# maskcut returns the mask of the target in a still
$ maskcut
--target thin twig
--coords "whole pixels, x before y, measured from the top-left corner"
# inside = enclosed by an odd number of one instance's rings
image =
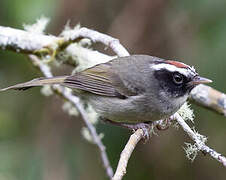
[[[205,142],[202,141],[197,134],[193,131],[192,130],[183,119],[178,113],[176,113],[171,117],[174,119],[178,122],[183,129],[196,144],[197,145],[199,150],[204,152],[212,157],[221,163],[226,167],[226,157],[225,157],[219,153],[212,149],[206,145],[205,146]]]
[[[65,39],[66,42],[71,41],[75,41],[79,38],[88,38],[94,42],[100,42],[108,47],[109,47],[120,57],[125,56],[129,56],[129,54],[127,50],[120,44],[119,40],[108,35],[101,33],[97,31],[86,28],[83,27],[78,30],[68,30],[63,33],[63,35]]]
[[[112,179],[113,180],[121,180],[126,173],[126,170],[129,159],[138,142],[140,141],[143,136],[143,131],[142,129],[138,129],[136,132],[131,135],[125,147],[121,153],[119,162],[115,173]]]
[[[99,135],[97,133],[95,128],[89,120],[87,114],[78,97],[73,95],[70,90],[59,85],[53,85],[52,88],[59,93],[66,99],[69,101],[77,108],[81,115],[86,125],[90,132],[95,144],[97,145],[100,151],[102,161],[107,173],[107,174],[110,179],[113,175],[113,171],[110,165],[105,149],[105,147],[100,139]],[[45,64],[36,57],[38,56],[30,55],[29,56],[35,66],[39,67],[40,71],[44,74],[45,77],[53,77],[53,76],[48,65]]]

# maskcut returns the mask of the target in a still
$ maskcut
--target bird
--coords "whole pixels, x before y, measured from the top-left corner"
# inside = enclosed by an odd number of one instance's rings
[[[0,90],[0,91],[4,91],[12,89],[19,90],[25,90],[32,87],[58,84],[73,89],[76,94],[84,98],[92,105],[94,109],[103,119],[116,125],[120,125],[134,129],[143,128],[151,122],[168,118],[176,112],[187,101],[190,91],[196,86],[203,83],[209,83],[213,82],[209,79],[199,76],[194,67],[190,66],[178,61],[164,59],[147,55],[131,55],[124,57],[119,57],[105,63],[98,64],[92,67],[76,73],[73,75],[59,76],[48,78],[45,77],[37,78],[27,82],[14,85]]]

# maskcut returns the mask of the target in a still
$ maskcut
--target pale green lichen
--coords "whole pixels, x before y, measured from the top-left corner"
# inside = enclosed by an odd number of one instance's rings
[[[192,121],[190,122],[194,123],[194,116],[195,118],[193,110],[190,108],[190,104],[187,103],[189,102],[185,102],[182,106],[177,112],[183,119],[185,121]]]
[[[85,139],[89,142],[94,144],[95,143],[91,134],[90,133],[90,132],[87,127],[83,127],[81,130],[81,133],[84,138]],[[100,139],[103,139],[104,138],[104,134],[102,133],[101,133],[98,135]]]
[[[207,137],[204,136],[198,133],[193,127],[192,129],[195,134],[196,138],[197,138],[194,144],[189,143],[185,143],[186,147],[183,147],[184,151],[185,149],[186,157],[193,162],[195,159],[203,144],[207,141]],[[194,113],[192,109],[191,109],[189,104],[186,102],[178,111],[177,113],[183,118],[183,120],[192,122],[193,124],[194,122]],[[178,123],[175,123],[174,126],[178,128],[179,127]]]
[[[74,73],[79,72],[86,69],[101,63],[106,63],[116,57],[114,56],[110,56],[102,54],[97,51],[95,51],[82,47],[79,45],[75,43],[69,46],[68,45],[67,52],[70,56],[71,55],[76,63],[77,66],[76,67],[73,72]]]
[[[95,124],[99,121],[98,120],[99,116],[90,104],[86,104],[86,105],[85,109],[90,123]]]
[[[190,103],[189,105],[188,102],[185,102],[177,112],[183,119],[184,121],[188,121],[189,123],[189,121],[193,123],[194,123],[194,118],[195,116],[193,111],[190,107]],[[173,126],[174,128],[179,129],[179,125],[177,121],[174,121]]]
[[[50,43],[48,46],[44,47],[33,52],[34,54],[38,54],[40,56],[44,63],[48,64],[54,60],[57,53],[57,50],[59,46],[60,42],[57,41]],[[33,24],[24,24],[23,26],[25,30],[31,33],[38,34],[45,34],[44,32],[50,20],[49,18],[43,16],[36,20],[37,21]]]
[[[62,36],[67,39],[69,39],[74,36],[72,35],[81,28],[81,25],[79,23],[72,28],[71,26],[70,28],[70,22],[68,21],[65,26],[64,29],[60,35],[61,36]],[[83,39],[79,40],[79,42],[77,42],[80,46],[88,48],[90,48],[92,44],[92,41],[90,39],[86,38],[81,38]]]
[[[53,93],[52,89],[50,85],[46,85],[41,88],[41,93],[46,96],[50,96],[54,94]]]
[[[185,149],[186,157],[193,162],[195,159],[198,153],[201,149],[202,146],[206,143],[207,139],[207,137],[198,133],[194,128],[194,127],[192,128],[197,138],[196,142],[193,144],[189,143],[185,143],[186,147],[183,147],[184,151]]]
[[[80,24],[75,25],[72,29],[70,26],[70,22],[68,21],[64,28],[65,29],[61,32],[60,36],[64,37],[66,39],[70,39],[75,32],[76,31],[80,29],[81,28]]]
[[[90,133],[87,127],[84,127],[81,129],[81,133],[85,140],[86,139],[88,142],[93,143],[94,143],[93,138]]]
[[[91,67],[95,65],[101,63],[105,63],[115,57],[113,57],[106,55],[101,54],[97,51],[90,49],[92,44],[91,40],[87,38],[83,38],[78,41],[69,45],[65,50],[65,53],[60,54],[59,59],[59,61],[61,61],[69,63],[76,66],[75,70],[74,68],[72,75],[76,72],[78,72]],[[77,31],[81,28],[79,24],[72,28],[70,26],[68,22],[61,34],[64,38],[68,40],[75,35]]]
[[[36,23],[29,25],[31,24],[24,24],[23,26],[26,31],[38,34],[44,34],[44,31],[50,20],[49,18],[42,16],[40,18],[36,20]]]
[[[79,115],[78,111],[71,102],[68,101],[64,103],[62,107],[65,112],[66,112],[71,116],[78,116]]]
[[[91,40],[87,38],[82,38],[84,39],[80,40],[78,44],[82,46],[83,47],[90,49],[92,45],[92,41]]]
[[[63,51],[58,52],[56,57],[56,61],[54,61],[54,66],[59,67],[63,64],[67,62],[69,64],[73,66],[77,66],[76,58],[67,53],[64,49]]]
[[[199,149],[197,145],[198,144],[193,144],[193,145],[189,143],[187,143],[185,142],[186,147],[183,147],[184,150],[186,154],[186,157],[193,162],[195,159],[198,153]]]
[[[201,145],[206,143],[208,138],[205,136],[200,134],[196,131],[194,127],[192,129],[196,135],[197,138],[199,139],[200,143],[199,145],[201,146]]]

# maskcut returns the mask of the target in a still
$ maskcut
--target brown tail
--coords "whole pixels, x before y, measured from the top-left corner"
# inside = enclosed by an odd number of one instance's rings
[[[0,91],[4,91],[12,89],[17,90],[24,90],[28,89],[32,87],[47,85],[60,84],[62,84],[64,81],[68,76],[55,76],[57,77],[45,78],[37,78],[27,82],[18,84],[11,86],[10,86],[6,88],[0,89]]]

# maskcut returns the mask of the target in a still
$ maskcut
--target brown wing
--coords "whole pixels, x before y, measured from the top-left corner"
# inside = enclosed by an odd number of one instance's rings
[[[116,87],[117,83],[114,82],[115,77],[116,75],[113,71],[111,66],[111,62],[106,63],[100,64],[83,71],[76,74],[72,76],[67,77],[64,82],[64,85],[71,88],[79,89],[96,94],[104,96],[118,97],[122,98],[126,98],[126,96],[118,91],[118,88]]]

